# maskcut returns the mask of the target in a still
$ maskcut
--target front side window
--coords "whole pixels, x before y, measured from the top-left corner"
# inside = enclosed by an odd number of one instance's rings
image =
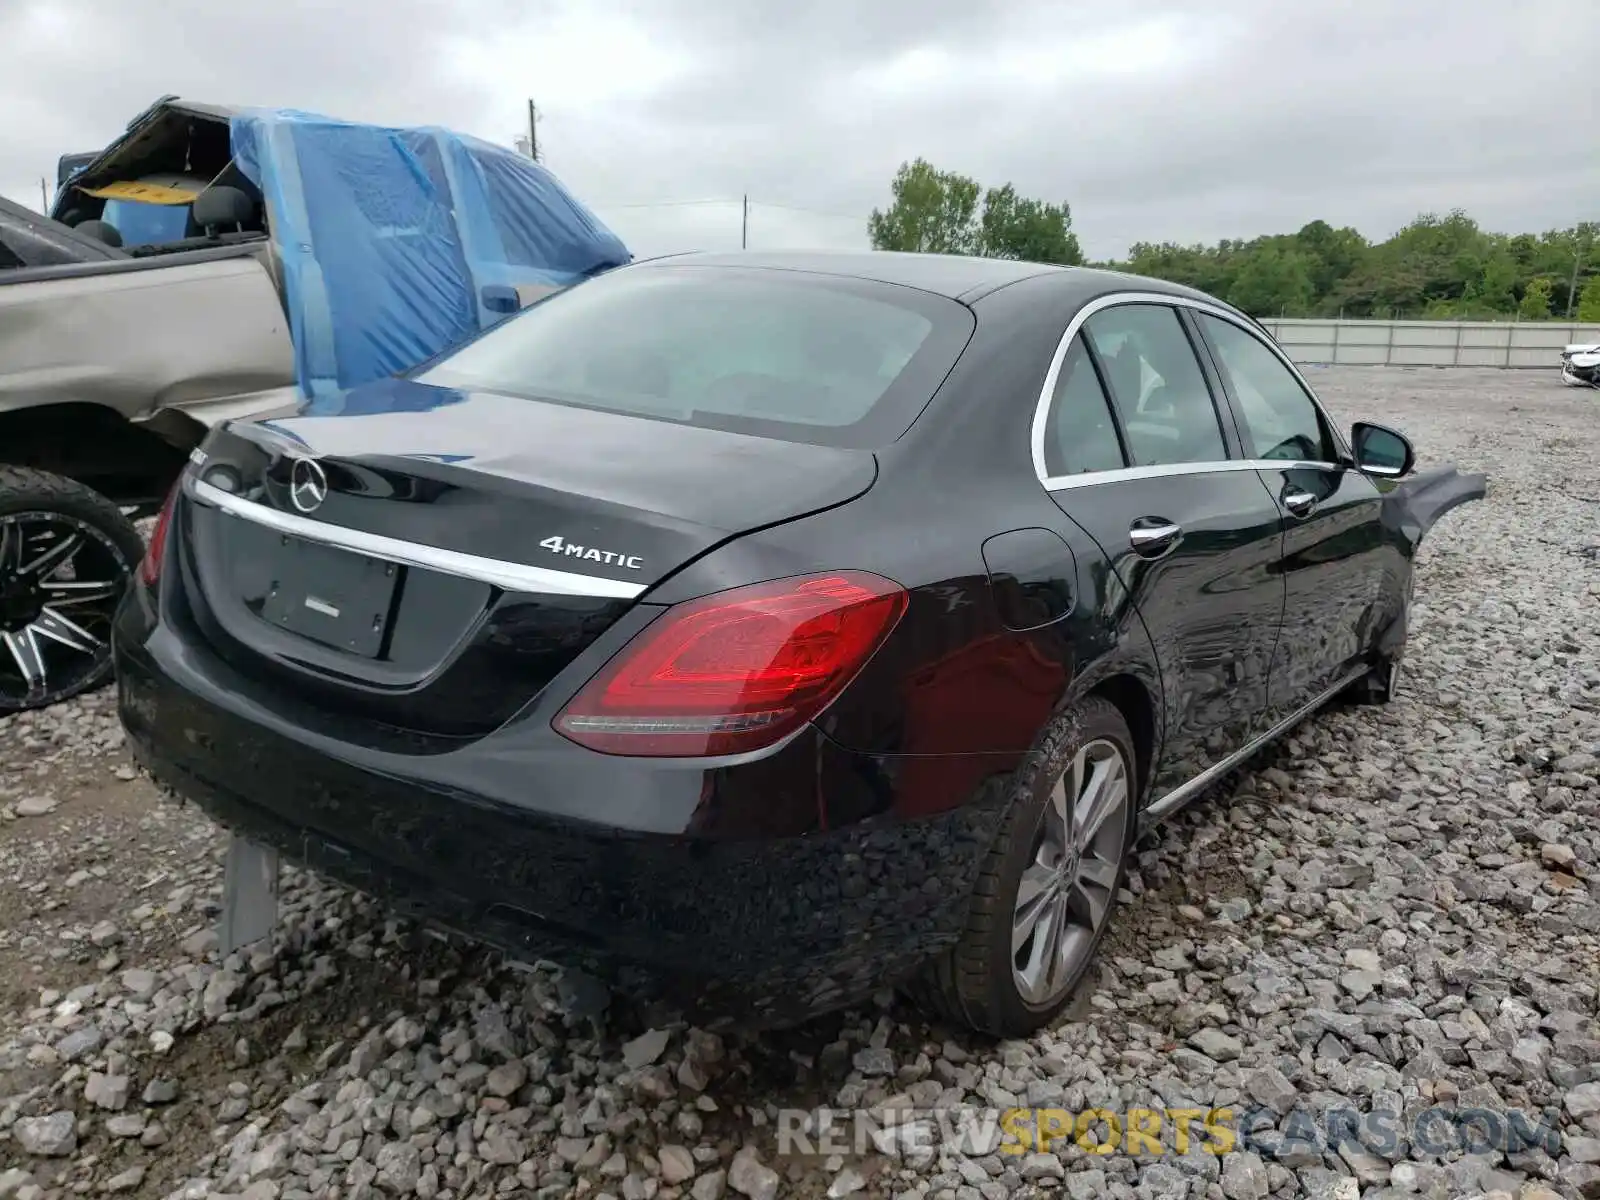
[[[1337,457],[1332,438],[1313,401],[1288,368],[1259,338],[1232,322],[1202,313],[1199,319],[1217,355],[1239,409],[1251,458],[1335,463]]]
[[[1153,466],[1226,460],[1228,456],[1217,411],[1189,338],[1176,312],[1163,304],[1123,304],[1094,314],[1083,327],[1105,371],[1134,465]]]
[[[1051,477],[1117,469],[1126,465],[1108,399],[1081,337],[1075,337],[1062,364],[1047,417],[1044,448],[1046,473]]]
[[[656,266],[616,270],[543,299],[417,376],[423,384],[490,391],[538,400],[819,444],[870,448],[898,437],[922,409],[965,346],[972,329],[971,312],[953,301],[904,288],[806,273],[718,267]]]

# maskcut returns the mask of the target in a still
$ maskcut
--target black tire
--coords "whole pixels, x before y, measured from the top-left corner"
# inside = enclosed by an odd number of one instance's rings
[[[35,469],[0,465],[0,551],[8,547],[9,558],[0,554],[0,716],[48,706],[105,685],[111,678],[110,619],[144,552],[144,542],[132,524],[110,500],[76,481]],[[104,589],[55,594],[61,603],[53,604],[78,632],[87,632],[92,649],[77,649],[37,634],[37,619],[28,617],[31,605],[23,586],[38,591],[36,578],[23,579],[23,537],[46,538],[52,528],[79,536],[81,549],[63,559],[76,567],[81,560],[85,572],[70,583],[104,582]],[[32,661],[37,646],[47,669],[45,686],[32,686],[24,668],[24,657]]]
[[[1401,665],[1409,635],[1410,614],[1414,601],[1416,577],[1414,563],[1405,568],[1404,595],[1401,610],[1393,622],[1380,633],[1369,650],[1372,665],[1368,672],[1351,683],[1336,699],[1336,703],[1362,706],[1388,704],[1393,698],[1401,671]]]
[[[953,947],[928,965],[909,991],[921,1005],[952,1023],[999,1037],[1023,1037],[1054,1022],[1089,973],[1099,942],[1114,917],[1116,896],[1126,876],[1126,853],[1132,849],[1140,787],[1133,739],[1119,710],[1103,697],[1090,697],[1056,716],[1010,781],[1010,795],[1003,822],[981,872],[963,935]],[[1114,742],[1124,756],[1128,782],[1123,848],[1110,896],[1110,907],[1086,954],[1058,997],[1040,1007],[1025,1001],[1013,978],[1011,939],[1013,913],[1024,868],[1028,863],[1051,790],[1082,747],[1101,739]]]
[[[1392,700],[1400,664],[1396,661],[1383,661],[1373,667],[1368,673],[1351,683],[1341,698],[1347,703],[1360,706],[1386,705]]]

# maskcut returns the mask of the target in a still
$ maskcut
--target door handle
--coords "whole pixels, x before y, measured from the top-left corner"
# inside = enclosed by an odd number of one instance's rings
[[[1317,505],[1317,499],[1313,494],[1296,489],[1285,492],[1282,498],[1283,505],[1290,514],[1300,519],[1310,515],[1315,509]]]
[[[1162,518],[1142,518],[1130,527],[1129,539],[1134,552],[1142,557],[1154,559],[1162,557],[1176,547],[1183,531],[1180,526]]]

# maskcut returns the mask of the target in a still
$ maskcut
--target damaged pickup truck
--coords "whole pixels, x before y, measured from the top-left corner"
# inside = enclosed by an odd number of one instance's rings
[[[439,128],[387,129],[288,111],[235,109],[165,98],[140,115],[106,150],[66,170],[50,218],[0,200],[0,715],[55,702],[106,682],[112,670],[108,639],[112,611],[144,551],[131,520],[154,513],[195,446],[222,420],[339,410],[344,389],[402,372],[467,339],[543,295],[631,260],[627,248],[541,166],[511,151]]]

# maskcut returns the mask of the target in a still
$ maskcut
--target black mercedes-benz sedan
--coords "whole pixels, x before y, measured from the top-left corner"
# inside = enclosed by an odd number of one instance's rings
[[[901,984],[956,1022],[1011,1036],[1049,1023],[1082,980],[1111,917],[1134,839],[1329,699],[1386,700],[1404,649],[1416,544],[1440,513],[1484,493],[1483,477],[1413,470],[1413,449],[1399,432],[1360,423],[1345,438],[1272,338],[1242,313],[1185,287],[1106,272],[940,255],[754,254],[676,256],[625,267],[549,297],[406,378],[373,383],[287,419],[215,429],[169,499],[115,629],[121,714],[137,756],[157,780],[246,839],[507,952],[655,980],[750,1019],[781,1023]]]

